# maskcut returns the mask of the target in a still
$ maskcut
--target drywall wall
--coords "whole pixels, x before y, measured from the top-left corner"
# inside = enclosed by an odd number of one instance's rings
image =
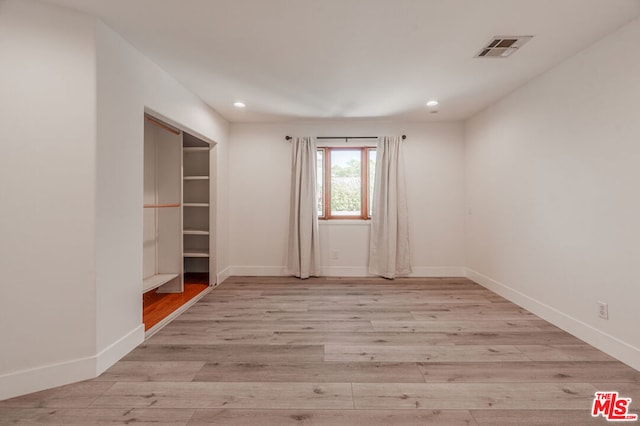
[[[97,376],[144,339],[141,320],[143,165],[143,115],[146,109],[219,144],[210,155],[216,162],[218,149],[227,143],[228,123],[104,24],[84,14],[30,0],[7,0],[0,3],[0,55],[7,59],[0,68],[0,118],[4,133],[0,149],[0,194],[2,201],[0,267],[3,272],[0,306],[0,334],[4,343],[0,352],[0,399]],[[221,209],[216,227],[226,235],[226,209]],[[218,250],[225,251],[226,239],[218,240]]]
[[[467,262],[469,276],[640,370],[640,320],[637,303],[640,298],[640,287],[633,267],[640,256],[638,237],[640,233],[640,199],[638,195],[640,144],[640,54],[636,46],[640,37],[640,20],[635,21],[544,74],[469,121],[466,126]],[[610,319],[598,318],[598,301],[608,302]]]
[[[424,276],[460,275],[464,274],[463,263],[463,155],[462,126],[456,123],[387,123],[347,120],[342,121],[315,123],[231,124],[230,136],[230,229],[230,261],[232,274],[264,275],[281,275],[285,264],[289,217],[291,147],[284,135],[305,136],[344,136],[395,135],[406,134],[405,154],[414,274]],[[320,221],[321,260],[324,275],[367,275],[369,221]],[[332,259],[333,250],[338,250],[338,259]],[[341,146],[345,142],[334,141]]]
[[[110,365],[130,349],[133,342],[140,342],[142,308],[140,295],[143,269],[141,239],[142,234],[143,156],[144,112],[147,111],[218,144],[212,153],[212,162],[216,161],[215,150],[227,143],[228,123],[198,98],[189,92],[169,75],[141,54],[120,36],[101,22],[97,22],[98,129],[97,176],[97,283],[97,352],[107,354],[98,365],[99,372]],[[217,230],[227,228],[218,222]],[[225,252],[223,245],[217,252]],[[226,220],[223,214],[218,220]]]
[[[60,8],[29,1],[8,0],[0,3],[0,119],[2,131],[0,146],[0,268],[0,335],[2,339],[0,354],[0,399],[14,395],[86,378],[95,370],[90,358],[95,355],[96,336],[95,259],[96,85],[94,35],[94,21],[84,16]]]

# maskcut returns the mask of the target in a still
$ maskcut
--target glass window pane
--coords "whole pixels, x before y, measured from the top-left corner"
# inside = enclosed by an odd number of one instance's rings
[[[332,150],[330,159],[331,167],[331,215],[336,216],[360,216],[362,199],[361,188],[361,150],[341,150]]]
[[[373,211],[373,206],[374,184],[375,178],[376,156],[376,151],[373,147],[368,150],[368,214],[370,219]]]
[[[320,217],[324,217],[324,149],[317,149],[317,192],[316,197],[317,201],[318,215]]]

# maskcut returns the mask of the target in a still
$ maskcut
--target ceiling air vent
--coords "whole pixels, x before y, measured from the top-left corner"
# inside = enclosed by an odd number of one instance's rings
[[[534,36],[496,36],[474,56],[477,57],[505,58],[511,55],[529,41]]]

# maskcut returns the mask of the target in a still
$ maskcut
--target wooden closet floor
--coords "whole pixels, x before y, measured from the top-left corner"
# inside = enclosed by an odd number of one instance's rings
[[[185,274],[184,293],[156,293],[155,289],[144,294],[143,297],[143,322],[145,325],[145,331],[147,331],[183,305],[208,288],[208,274],[196,273]]]
[[[640,373],[465,278],[436,279],[314,278],[305,281],[282,277],[231,277],[96,379],[0,402],[0,425],[14,422],[88,425],[92,424],[235,425],[572,425],[608,424],[604,419],[590,416],[595,391],[617,391],[621,397],[632,398],[629,413],[640,413]]]

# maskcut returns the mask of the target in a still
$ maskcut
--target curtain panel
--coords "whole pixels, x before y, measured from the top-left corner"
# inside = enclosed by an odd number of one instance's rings
[[[369,273],[391,279],[399,275],[407,275],[411,273],[406,187],[403,154],[403,142],[401,137],[387,137],[379,138],[377,146],[377,152],[369,251]]]
[[[292,168],[288,249],[286,268],[286,273],[303,279],[313,276],[320,276],[320,268],[319,233],[316,193],[316,171],[317,147],[314,139],[310,137],[292,138]]]

